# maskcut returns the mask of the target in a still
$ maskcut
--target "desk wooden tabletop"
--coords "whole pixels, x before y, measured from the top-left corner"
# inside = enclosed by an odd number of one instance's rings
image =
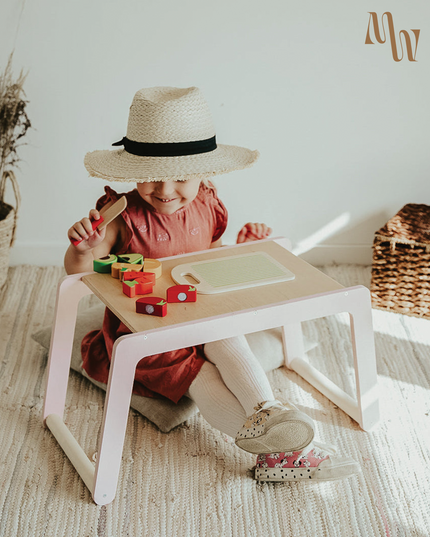
[[[185,256],[178,256],[162,260],[163,274],[157,281],[152,294],[147,296],[157,296],[165,298],[167,288],[175,284],[170,275],[172,268],[180,264],[214,259],[241,254],[263,251],[267,253],[295,274],[295,280],[271,284],[217,294],[207,295],[199,294],[196,303],[178,303],[168,304],[168,312],[165,318],[139,314],[134,309],[137,298],[128,298],[122,291],[122,284],[108,274],[95,273],[83,276],[82,280],[132,332],[141,332],[178,324],[270,305],[312,295],[341,289],[343,286],[293,254],[272,240],[245,243],[234,247],[212,249],[212,250]]]

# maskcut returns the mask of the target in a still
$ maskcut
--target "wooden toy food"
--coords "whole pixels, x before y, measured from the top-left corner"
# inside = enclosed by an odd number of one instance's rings
[[[137,271],[135,278],[131,279],[124,279],[123,284],[123,293],[132,298],[138,295],[142,295],[152,293],[155,282],[155,275],[151,273],[138,273]],[[124,273],[124,278],[128,277],[130,273]]]
[[[197,298],[197,293],[196,288],[190,285],[176,285],[167,289],[167,302],[169,303],[192,302],[196,302]]]
[[[136,312],[138,313],[157,316],[164,317],[167,313],[167,302],[163,298],[159,297],[148,297],[146,298],[141,298],[136,301]]]
[[[111,267],[113,263],[117,262],[118,257],[112,254],[111,254],[95,260],[93,262],[93,269],[95,272],[102,273],[111,273]]]
[[[126,254],[118,255],[118,260],[119,262],[135,264],[142,264],[144,263],[144,259],[142,254],[136,253],[129,253],[131,254]]]
[[[97,228],[101,230],[105,227],[111,222],[126,208],[127,204],[127,200],[125,196],[123,196],[109,207],[107,209],[103,208],[99,211],[100,213],[100,218],[91,222],[93,231]],[[76,245],[80,244],[83,240],[71,239],[72,244]]]

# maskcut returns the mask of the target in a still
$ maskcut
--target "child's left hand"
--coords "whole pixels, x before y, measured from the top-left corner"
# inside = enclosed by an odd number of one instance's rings
[[[247,223],[239,232],[237,239],[237,244],[264,239],[268,237],[272,233],[272,229],[265,224],[261,223]]]

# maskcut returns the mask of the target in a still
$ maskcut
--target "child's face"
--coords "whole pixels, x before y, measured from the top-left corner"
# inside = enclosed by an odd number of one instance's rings
[[[159,213],[169,215],[193,201],[198,194],[201,178],[192,178],[185,181],[176,181],[170,180],[163,182],[155,182],[137,183],[137,189],[141,197],[155,209]]]

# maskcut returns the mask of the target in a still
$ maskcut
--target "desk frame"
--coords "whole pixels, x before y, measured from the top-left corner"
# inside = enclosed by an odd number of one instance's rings
[[[112,502],[115,496],[119,475],[135,371],[138,362],[145,356],[282,326],[286,367],[294,370],[356,421],[365,430],[369,430],[379,421],[379,404],[370,293],[365,286],[356,286],[280,302],[256,309],[248,309],[232,314],[226,314],[127,335],[119,338],[114,345],[107,389],[96,466],[91,462],[65,424],[63,419],[75,325],[79,301],[92,292],[82,281],[84,273],[64,277],[58,287],[55,316],[49,355],[47,382],[43,419],[91,492],[95,503],[102,505]],[[344,312],[349,312],[357,396],[355,400],[306,361],[300,323]],[[277,243],[288,249],[285,239],[275,239]]]

